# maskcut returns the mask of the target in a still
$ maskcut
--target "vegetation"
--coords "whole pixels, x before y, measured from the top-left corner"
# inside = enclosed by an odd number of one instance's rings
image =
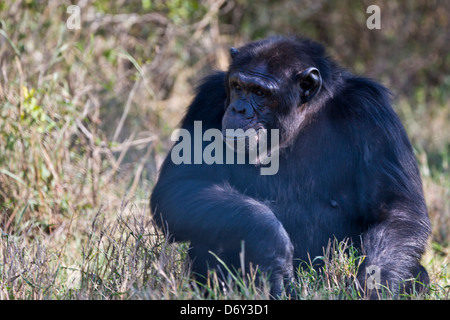
[[[267,283],[258,281],[258,274],[242,279],[239,275],[220,285],[216,275],[211,275],[208,287],[201,286],[188,277],[189,266],[186,260],[188,244],[172,244],[154,227],[148,207],[148,199],[159,167],[171,144],[169,137],[192,97],[192,89],[198,80],[213,69],[225,69],[228,63],[228,47],[275,33],[296,33],[322,41],[330,50],[330,54],[351,70],[378,79],[395,93],[395,106],[411,138],[422,174],[426,199],[434,230],[423,261],[433,281],[428,294],[415,293],[406,299],[448,299],[450,280],[449,261],[450,245],[450,50],[448,38],[450,3],[443,1],[377,2],[381,9],[381,30],[366,29],[366,9],[372,2],[310,0],[302,1],[190,0],[80,1],[80,29],[71,29],[67,27],[69,1],[5,0],[0,5],[0,299],[267,299],[269,290]],[[325,261],[322,272],[307,268],[302,270],[294,289],[299,299],[360,299],[354,281],[360,259],[348,242],[334,243],[324,249],[324,257],[310,257]]]

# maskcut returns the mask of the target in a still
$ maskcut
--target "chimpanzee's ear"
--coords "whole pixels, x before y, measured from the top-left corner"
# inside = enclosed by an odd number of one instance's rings
[[[233,60],[238,53],[239,53],[238,49],[237,49],[233,47],[231,47],[230,50],[230,55]]]
[[[311,101],[314,96],[320,91],[322,84],[322,78],[318,69],[313,67],[310,67],[299,74],[299,78],[300,94],[302,100],[302,104]]]

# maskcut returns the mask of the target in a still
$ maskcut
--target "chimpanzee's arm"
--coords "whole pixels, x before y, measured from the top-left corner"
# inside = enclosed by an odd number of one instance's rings
[[[240,193],[225,182],[229,167],[225,165],[185,164],[173,164],[170,152],[161,169],[159,178],[151,196],[151,208],[157,223],[177,240],[198,244],[212,251],[219,248],[223,250],[234,251],[238,255],[242,240],[245,244],[246,259],[271,274],[271,279],[274,284],[273,293],[277,295],[281,294],[281,279],[292,277],[292,263],[293,247],[286,231],[269,207],[258,201]],[[182,123],[182,128],[187,130],[193,135],[193,121],[202,121],[202,129],[216,128],[220,131],[225,99],[225,91],[223,87],[223,74],[219,73],[208,78],[201,86]]]

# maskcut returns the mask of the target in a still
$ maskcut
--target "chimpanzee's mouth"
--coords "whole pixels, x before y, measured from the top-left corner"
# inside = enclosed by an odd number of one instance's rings
[[[238,141],[243,140],[247,138],[254,138],[259,139],[260,130],[264,130],[264,126],[257,126],[257,127],[246,129],[247,130],[241,129],[226,129],[222,130],[223,136],[223,138],[227,141]]]
[[[252,128],[245,131],[241,129],[242,130],[226,130],[223,135],[224,140],[228,148],[232,149],[237,153],[247,153],[252,150],[256,150],[260,147],[258,145],[260,141],[260,130],[264,128],[260,127],[258,128]]]

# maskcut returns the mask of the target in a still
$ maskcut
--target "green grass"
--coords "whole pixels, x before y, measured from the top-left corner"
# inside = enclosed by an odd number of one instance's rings
[[[405,10],[421,19],[423,27],[417,30],[410,26],[411,37],[392,19],[376,34],[355,26],[362,12],[357,5],[347,6],[341,2],[320,2],[321,7],[293,8],[291,1],[281,1],[278,7],[266,0],[261,7],[240,1],[228,6],[211,5],[203,1],[137,1],[119,6],[108,1],[97,1],[81,9],[82,29],[70,30],[65,27],[67,3],[5,0],[0,5],[0,299],[268,299],[270,290],[268,283],[257,271],[245,276],[238,272],[224,282],[212,271],[206,287],[189,277],[188,244],[171,244],[154,226],[148,207],[148,199],[156,178],[157,171],[171,144],[169,139],[191,98],[193,85],[213,68],[227,68],[228,48],[270,33],[301,32],[329,44],[337,59],[346,62],[348,67],[369,73],[398,91],[395,107],[403,121],[413,144],[422,174],[425,194],[433,229],[428,248],[422,262],[429,272],[432,284],[429,293],[400,298],[425,299],[448,299],[450,282],[450,143],[449,73],[445,68],[449,50],[439,36],[428,37],[426,32],[446,31],[443,18],[448,9],[445,5],[423,7],[415,1]],[[298,299],[364,299],[355,288],[355,276],[361,256],[347,243],[331,243],[322,256],[306,261],[293,288]],[[387,2],[382,5],[382,18],[397,17],[396,4]],[[325,262],[322,271],[307,267],[314,259]],[[323,17],[328,17],[336,23],[323,26]],[[285,15],[273,14],[284,8],[290,8]],[[395,72],[389,67],[398,65],[402,72]],[[341,24],[343,17],[353,17]],[[298,6],[308,6],[307,0]],[[369,39],[374,47],[367,46]]]

